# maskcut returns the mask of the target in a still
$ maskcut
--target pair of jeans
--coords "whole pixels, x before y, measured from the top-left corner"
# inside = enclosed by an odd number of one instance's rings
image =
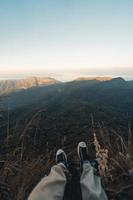
[[[52,167],[51,170],[50,174],[46,177],[44,177],[31,193],[28,199],[29,200],[63,200],[65,190],[66,182],[67,184],[67,179],[65,173],[67,170],[63,164],[59,164]],[[99,176],[94,175],[94,169],[89,162],[83,164],[83,170],[80,179],[80,183],[82,195],[82,200],[107,200],[107,197],[103,189],[101,184],[101,180]]]

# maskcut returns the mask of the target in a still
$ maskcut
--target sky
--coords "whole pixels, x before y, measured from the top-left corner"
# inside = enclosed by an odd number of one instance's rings
[[[122,76],[127,79],[133,79],[133,0],[0,0],[0,79],[19,78],[27,76],[50,76],[64,81],[73,79],[79,76]]]

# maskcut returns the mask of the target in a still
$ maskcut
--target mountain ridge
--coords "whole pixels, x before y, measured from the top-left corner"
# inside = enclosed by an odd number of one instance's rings
[[[53,78],[47,77],[29,77],[27,78],[22,79],[14,80],[16,79],[12,80],[1,80],[0,83],[0,94],[6,94],[14,92],[21,90],[28,89],[34,87],[41,86],[45,86],[55,84],[61,82]]]
[[[80,77],[71,81],[66,82],[62,82],[53,78],[49,77],[38,77],[35,76],[26,78],[22,79],[6,80],[1,80],[0,83],[0,95],[7,95],[16,92],[24,90],[27,90],[31,88],[44,87],[52,85],[56,85],[62,84],[71,85],[74,87],[77,85],[85,86],[86,84],[86,87],[90,87],[95,85],[99,85],[101,87],[105,87],[109,88],[116,87],[118,88],[123,87],[133,87],[133,81],[127,81],[121,77],[119,77],[113,78],[108,76],[90,77]]]
[[[106,76],[97,76],[95,77],[79,77],[74,80],[75,81],[85,81],[90,80],[103,81],[108,81],[114,79],[112,77]]]

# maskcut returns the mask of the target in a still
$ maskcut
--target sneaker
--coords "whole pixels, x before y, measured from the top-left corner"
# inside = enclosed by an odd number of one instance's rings
[[[59,149],[56,154],[56,162],[57,164],[61,163],[65,165],[67,167],[68,166],[66,153],[61,149]]]
[[[85,142],[80,142],[78,145],[78,146],[77,150],[78,154],[81,164],[81,166],[84,162],[89,161],[88,156],[88,151],[87,146]]]

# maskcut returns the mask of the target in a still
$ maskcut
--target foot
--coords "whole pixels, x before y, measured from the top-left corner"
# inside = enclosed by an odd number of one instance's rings
[[[77,152],[78,150],[78,154],[81,164],[81,166],[84,162],[89,161],[88,156],[88,151],[87,146],[85,142],[80,142],[78,145]]]
[[[58,164],[62,163],[63,164],[67,167],[68,166],[66,153],[61,149],[59,149],[56,154],[56,163]]]

